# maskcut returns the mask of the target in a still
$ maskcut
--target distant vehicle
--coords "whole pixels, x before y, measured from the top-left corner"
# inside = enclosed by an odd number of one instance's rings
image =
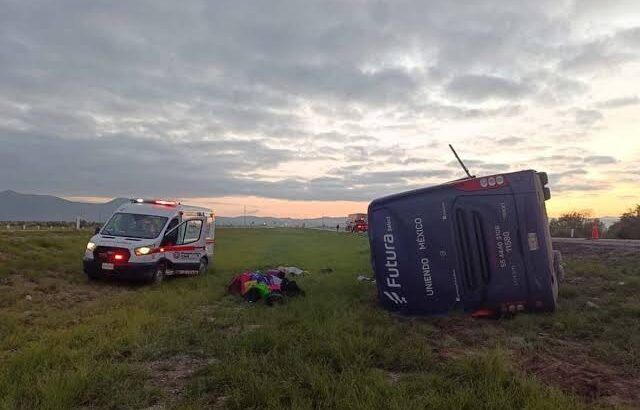
[[[102,228],[96,228],[95,234],[87,244],[83,262],[84,271],[90,279],[109,278],[135,279],[161,282],[165,276],[182,275],[205,274],[213,260],[215,227],[215,215],[210,209],[183,205],[173,201],[136,199],[119,207]]]
[[[357,213],[348,215],[347,220],[346,230],[349,232],[367,232],[368,228],[368,221],[366,213]]]
[[[385,308],[411,314],[442,314],[460,308],[469,313],[487,315],[521,311],[553,311],[556,307],[558,291],[558,277],[562,275],[559,254],[553,251],[545,202],[550,196],[547,174],[529,170],[479,178],[471,177],[441,185],[398,194],[375,200],[369,206],[369,238],[379,297]]]

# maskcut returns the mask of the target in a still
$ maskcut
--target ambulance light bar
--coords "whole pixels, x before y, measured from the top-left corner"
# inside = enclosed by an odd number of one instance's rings
[[[169,206],[174,206],[178,205],[178,202],[174,201],[161,200],[153,199],[145,199],[140,198],[136,199],[132,199],[131,202],[138,203],[154,204],[158,205]]]

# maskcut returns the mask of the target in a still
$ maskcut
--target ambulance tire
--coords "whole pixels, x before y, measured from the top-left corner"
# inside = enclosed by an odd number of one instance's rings
[[[200,260],[200,262],[198,272],[199,276],[206,275],[208,271],[208,262],[207,258],[203,257]]]
[[[89,281],[98,281],[103,279],[103,277],[101,273],[95,272],[87,272],[87,277]]]
[[[166,264],[163,262],[159,262],[156,267],[155,271],[152,276],[151,279],[152,284],[158,285],[159,284],[164,280],[166,269]]]

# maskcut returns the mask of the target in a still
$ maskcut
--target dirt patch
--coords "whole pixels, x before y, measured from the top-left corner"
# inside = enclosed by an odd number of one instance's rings
[[[520,362],[520,366],[526,373],[533,374],[543,383],[580,396],[590,401],[597,400],[602,400],[611,404],[620,405],[638,406],[640,402],[640,379],[632,375],[626,374],[608,365],[593,359],[583,354],[577,354],[573,350],[572,353],[563,355],[546,353],[540,353],[524,355]]]
[[[514,363],[525,373],[534,375],[543,383],[583,398],[588,401],[596,401],[608,403],[612,405],[625,405],[640,408],[640,377],[636,374],[630,374],[616,367],[593,358],[588,353],[588,347],[576,341],[557,339],[542,333],[538,333],[538,339],[544,339],[547,346],[553,346],[555,352],[533,351],[528,346],[535,342],[520,336],[509,335],[492,320],[479,320],[466,317],[443,317],[429,320],[432,325],[457,342],[453,345],[443,336],[434,341],[434,353],[443,358],[456,360],[473,356],[485,348],[495,346],[498,341],[510,350]]]
[[[150,362],[146,366],[150,374],[150,383],[168,393],[169,397],[180,395],[194,374],[209,364],[217,363],[219,359],[211,358],[207,359],[188,355],[179,354],[174,356],[164,358]]]
[[[0,309],[7,309],[17,311],[29,310],[44,313],[54,310],[67,310],[72,307],[111,297],[121,293],[133,292],[132,288],[104,283],[70,282],[63,278],[50,275],[34,278],[18,274],[11,274],[0,279]]]
[[[461,317],[436,317],[429,320],[429,322],[443,333],[454,338],[466,346],[473,348],[494,347],[496,339],[504,339],[506,334],[503,328],[495,325],[501,321],[490,319],[477,319],[466,316]]]

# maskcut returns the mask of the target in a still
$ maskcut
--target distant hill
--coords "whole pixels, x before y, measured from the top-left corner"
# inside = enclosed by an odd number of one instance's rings
[[[607,228],[609,227],[620,220],[620,217],[616,217],[607,216],[598,218]]]
[[[0,221],[31,221],[35,222],[56,221],[75,221],[77,215],[88,222],[104,222],[121,205],[130,200],[125,198],[117,198],[105,203],[88,203],[71,201],[54,196],[26,194],[19,193],[9,190],[0,192]],[[245,216],[229,217],[217,216],[217,225],[228,225],[241,226],[245,224],[249,226],[295,226],[320,227],[323,223],[329,227],[334,227],[339,223],[343,228],[347,218],[331,217],[308,219]]]
[[[38,195],[18,193],[10,190],[0,192],[0,221],[75,221],[76,217],[79,216],[86,221],[97,222],[103,222],[122,204],[130,200],[123,198],[117,198],[102,204],[75,202],[48,195]]]

